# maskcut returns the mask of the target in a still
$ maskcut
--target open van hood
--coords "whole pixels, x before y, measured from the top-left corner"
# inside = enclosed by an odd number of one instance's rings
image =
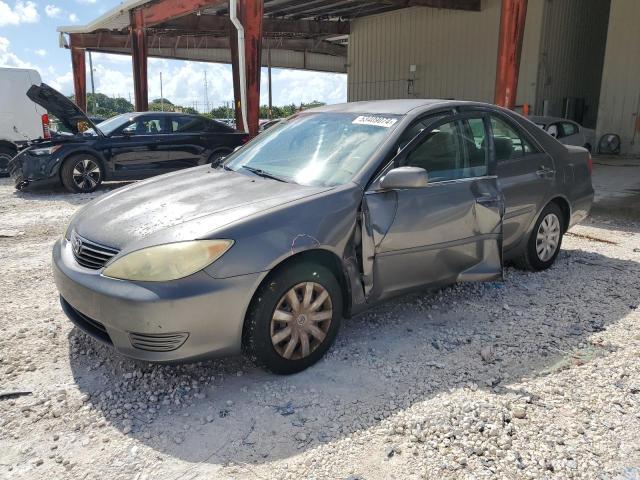
[[[61,93],[44,83],[38,85],[32,85],[27,92],[27,95],[32,101],[41,106],[63,123],[72,133],[77,134],[82,133],[77,125],[81,122],[87,124],[88,128],[92,128],[98,135],[104,135],[97,127],[85,114],[79,107]]]

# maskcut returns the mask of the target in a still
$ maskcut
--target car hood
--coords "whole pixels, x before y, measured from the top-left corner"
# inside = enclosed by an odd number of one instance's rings
[[[93,128],[95,132],[101,133],[97,127],[85,114],[79,107],[61,93],[44,83],[38,85],[32,85],[27,92],[28,98],[45,109],[59,120],[74,134],[79,134],[81,130],[77,127],[79,123],[86,123],[88,127]]]
[[[221,227],[278,206],[328,190],[328,188],[302,186],[235,172],[203,166],[185,170],[161,176],[123,188],[102,197],[88,205],[72,219],[72,228],[80,235],[90,240],[113,248],[131,250],[156,244],[205,238]]]

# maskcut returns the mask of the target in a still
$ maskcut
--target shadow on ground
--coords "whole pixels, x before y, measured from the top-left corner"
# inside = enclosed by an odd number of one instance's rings
[[[90,401],[119,430],[160,452],[191,462],[254,464],[289,457],[320,444],[345,437],[355,431],[370,428],[388,416],[450,389],[472,385],[493,390],[497,394],[510,391],[509,384],[561,368],[571,353],[588,347],[589,336],[617,322],[638,306],[640,295],[640,264],[577,250],[563,251],[553,269],[535,274],[508,269],[505,283],[456,285],[434,293],[415,294],[398,299],[344,323],[336,343],[324,360],[306,371],[289,377],[271,375],[254,368],[241,358],[178,366],[147,365],[125,359],[75,330],[70,335],[70,361],[77,386],[92,397]],[[495,350],[496,360],[490,364],[481,360],[480,349],[490,344]],[[148,399],[158,397],[157,403]]]

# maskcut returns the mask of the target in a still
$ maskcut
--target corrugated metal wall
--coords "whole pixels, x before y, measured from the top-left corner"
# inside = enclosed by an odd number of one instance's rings
[[[544,102],[548,103],[548,115],[563,116],[563,98],[568,97],[584,98],[586,107],[583,123],[590,127],[595,127],[596,122],[606,38],[610,4],[609,0],[546,0],[542,25],[542,41],[541,45],[536,109],[536,113],[542,113]]]
[[[485,101],[492,101],[494,96],[497,50],[501,4],[501,0],[484,0],[481,12],[476,12],[416,7],[359,19],[353,22],[349,42],[348,97],[350,101],[391,98],[450,98]],[[542,19],[543,0],[530,0],[525,31],[518,103],[533,102],[536,88],[537,62],[540,43],[540,23]],[[410,67],[416,65],[413,93],[409,92]]]
[[[640,153],[640,0],[612,0],[609,22],[609,31],[604,64],[598,121],[598,138],[605,133],[616,133],[621,136],[623,153]]]

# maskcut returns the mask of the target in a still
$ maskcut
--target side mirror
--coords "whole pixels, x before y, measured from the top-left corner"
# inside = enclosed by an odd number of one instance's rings
[[[126,130],[122,130],[122,136],[127,138],[132,136],[135,135],[135,134],[134,130],[130,130],[124,129]]]
[[[390,170],[380,181],[380,187],[383,189],[398,189],[419,188],[427,186],[428,182],[428,175],[425,169],[417,167],[405,166],[407,167],[401,167]]]

